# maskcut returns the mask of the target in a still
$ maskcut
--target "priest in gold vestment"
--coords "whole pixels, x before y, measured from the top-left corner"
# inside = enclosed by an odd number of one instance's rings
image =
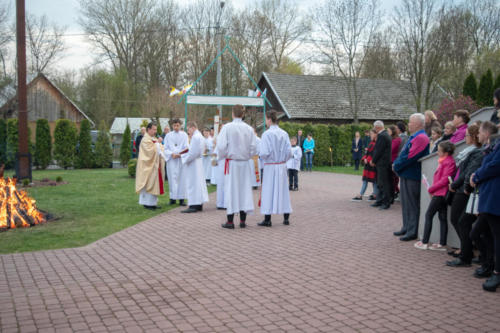
[[[161,144],[162,138],[156,138],[157,127],[155,123],[150,123],[147,127],[146,132],[140,144],[139,154],[137,163],[136,174],[136,191],[139,195],[139,204],[144,206],[147,209],[154,209],[161,208],[157,206],[158,196],[164,194],[164,185],[163,181],[164,177],[165,163],[163,155],[163,145]]]

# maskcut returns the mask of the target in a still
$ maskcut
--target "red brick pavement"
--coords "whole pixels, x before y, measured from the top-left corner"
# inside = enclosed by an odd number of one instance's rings
[[[247,229],[226,230],[219,227],[224,220],[224,212],[215,210],[214,195],[202,214],[183,215],[178,208],[82,248],[0,256],[0,332],[254,332],[417,332],[422,330],[436,332],[497,332],[500,325],[500,295],[481,291],[481,281],[472,277],[473,268],[456,269],[445,267],[446,254],[414,249],[412,244],[399,242],[391,233],[400,226],[400,205],[396,205],[388,211],[379,211],[369,206],[368,202],[354,203],[349,201],[360,187],[360,177],[322,173],[301,173],[300,178],[300,192],[291,192],[294,211],[290,226],[281,225],[282,217],[274,216],[272,229],[255,226],[262,219],[259,214],[249,216]]]

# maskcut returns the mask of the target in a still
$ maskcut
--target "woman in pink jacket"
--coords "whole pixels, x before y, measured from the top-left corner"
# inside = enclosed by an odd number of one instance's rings
[[[454,144],[449,141],[444,141],[438,144],[438,148],[439,164],[433,178],[433,184],[428,189],[431,199],[425,217],[425,223],[423,239],[413,245],[417,248],[425,250],[446,250],[446,245],[448,228],[447,219],[447,206],[445,198],[449,186],[449,177],[453,178],[456,171],[456,166],[452,155],[453,155],[455,148]],[[440,243],[436,244],[428,245],[429,240],[432,229],[433,219],[437,211],[440,223]]]

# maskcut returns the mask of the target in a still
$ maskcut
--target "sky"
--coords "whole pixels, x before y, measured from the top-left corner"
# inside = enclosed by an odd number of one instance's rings
[[[84,35],[79,35],[83,32],[78,23],[79,11],[79,0],[25,0],[26,12],[38,15],[47,15],[50,21],[67,28],[64,39],[66,45],[66,49],[57,66],[59,70],[74,70],[78,71],[82,69],[89,68],[96,65],[95,62],[92,47]],[[324,0],[296,0],[301,10],[307,11],[311,8],[321,3]],[[380,0],[381,9],[385,12],[388,13],[402,0]],[[242,9],[249,4],[254,3],[259,0],[227,0],[237,9]],[[15,0],[0,0],[1,4],[8,3],[10,6],[10,13],[13,20],[15,16]],[[180,4],[187,4],[197,0],[174,0]]]

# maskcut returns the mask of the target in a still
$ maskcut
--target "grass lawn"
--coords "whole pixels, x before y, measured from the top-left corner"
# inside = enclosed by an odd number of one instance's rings
[[[166,195],[160,196],[158,204],[163,208],[157,211],[146,210],[138,204],[138,197],[135,193],[135,180],[129,177],[126,169],[95,169],[91,170],[59,170],[33,171],[33,178],[37,180],[48,178],[55,180],[59,175],[69,184],[64,185],[29,188],[28,192],[37,202],[37,207],[53,214],[60,219],[30,228],[15,229],[0,233],[0,253],[10,253],[54,249],[84,246],[97,240],[138,223],[175,207],[168,205],[168,186],[165,190]],[[210,186],[209,191],[213,191],[214,187]]]
[[[362,166],[359,167],[361,168],[357,171],[354,170],[354,166],[349,167],[337,166],[329,167],[331,166],[313,166],[313,171],[329,172],[336,173],[346,174],[357,175],[361,176],[363,170]]]

